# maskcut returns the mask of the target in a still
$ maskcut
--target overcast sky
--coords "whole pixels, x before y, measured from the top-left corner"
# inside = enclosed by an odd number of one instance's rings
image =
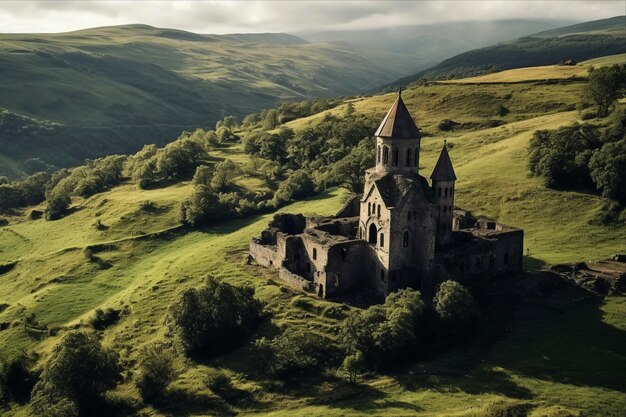
[[[61,32],[91,27],[135,23],[188,30],[199,33],[272,32],[312,32],[333,29],[358,29],[434,23],[449,21],[486,20],[525,18],[570,20],[582,22],[625,14],[625,0],[609,1],[514,1],[510,0],[494,1],[359,1],[118,1],[49,1],[0,1],[0,32]]]

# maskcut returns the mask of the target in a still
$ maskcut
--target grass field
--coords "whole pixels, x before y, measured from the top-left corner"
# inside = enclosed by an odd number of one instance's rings
[[[86,328],[96,308],[114,307],[123,311],[120,322],[104,331],[104,342],[120,351],[123,362],[132,369],[141,346],[168,338],[168,308],[177,293],[191,286],[198,286],[208,274],[235,285],[252,285],[273,316],[272,325],[264,324],[255,336],[272,334],[274,326],[292,326],[332,335],[340,320],[323,313],[336,303],[301,294],[276,282],[272,271],[246,264],[246,243],[266,226],[273,213],[224,222],[208,229],[191,231],[178,227],[179,204],[191,191],[191,185],[185,182],[151,190],[140,190],[128,183],[85,200],[74,200],[75,212],[57,221],[27,220],[28,211],[9,218],[11,225],[0,229],[0,322],[8,324],[0,332],[0,358],[31,349],[39,353],[43,362],[61,335],[69,328]],[[602,304],[565,302],[569,294],[558,294],[552,299],[538,300],[521,309],[503,338],[488,348],[471,346],[388,373],[370,377],[355,386],[334,375],[325,375],[289,389],[271,390],[272,383],[256,372],[257,360],[248,344],[215,360],[199,363],[178,357],[183,373],[170,389],[180,400],[166,409],[144,409],[150,416],[361,416],[481,416],[492,401],[531,402],[533,417],[552,417],[573,415],[621,417],[626,405],[624,375],[626,371],[626,300],[611,296]],[[421,174],[428,177],[445,138],[458,177],[456,205],[524,229],[529,255],[526,266],[534,269],[545,263],[570,262],[603,257],[626,250],[626,227],[592,226],[588,222],[603,203],[597,195],[549,190],[527,173],[527,148],[534,131],[577,123],[579,114],[573,110],[583,82],[558,85],[513,84],[504,89],[495,85],[438,85],[419,87],[403,92],[406,104],[428,135],[422,140]],[[331,215],[340,208],[347,192],[332,188],[312,198],[286,206],[281,211]],[[207,389],[206,379],[220,370],[226,373],[249,401],[231,404]],[[355,110],[381,118],[394,99],[394,94],[355,99]],[[243,167],[251,161],[238,144],[221,148],[212,156],[231,159]],[[444,117],[470,124],[459,131],[441,132],[436,127]],[[261,180],[244,172],[237,183],[253,189],[265,187]],[[129,379],[115,393],[124,398],[139,398]],[[322,114],[289,123],[296,131],[321,118]],[[4,412],[4,416],[27,416],[25,406]],[[157,209],[149,213],[140,208],[143,201],[155,202]],[[478,124],[488,118],[500,120],[503,125],[491,127]],[[92,225],[99,219],[108,228],[99,231]],[[509,110],[504,116],[498,113],[501,104]],[[341,114],[343,106],[325,113]],[[22,318],[32,314],[35,320],[27,323]]]
[[[626,64],[626,54],[618,54],[584,61],[573,66],[563,65],[555,65],[520,68],[503,71],[480,76],[444,81],[440,83],[449,84],[486,83],[506,83],[525,82],[545,80],[553,80],[573,78],[583,78],[587,77],[589,68],[596,67]]]

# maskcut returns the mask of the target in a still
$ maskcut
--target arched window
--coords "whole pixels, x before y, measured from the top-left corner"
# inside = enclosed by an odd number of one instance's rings
[[[383,162],[386,166],[388,163],[389,154],[388,156],[389,151],[389,148],[386,146],[384,146],[383,149]]]
[[[509,255],[507,251],[504,255],[503,259],[503,263],[505,266],[508,265],[509,261]]]
[[[317,258],[317,249],[315,248],[313,248],[313,259],[316,260]]]
[[[381,161],[381,148],[379,144],[377,147],[377,163],[380,163]]]
[[[405,247],[405,248],[409,246],[409,232],[407,231],[405,231],[403,237],[403,247]]]
[[[368,202],[368,216],[371,215],[371,204],[372,203]]]
[[[411,164],[411,149],[407,149],[406,154],[406,165],[408,168]]]
[[[369,243],[374,244],[378,243],[377,242],[377,230],[376,225],[372,223],[369,228],[369,240],[368,238]]]
[[[442,187],[439,187],[438,190],[438,196],[441,197],[442,195]]]
[[[398,149],[396,149],[394,150],[393,159],[393,164],[394,166],[398,166],[398,157],[399,153]]]
[[[381,216],[381,206],[382,205],[378,204],[377,209],[377,217],[380,218]]]
[[[385,238],[383,233],[380,233],[380,246],[381,248],[385,246],[385,240],[384,240]]]

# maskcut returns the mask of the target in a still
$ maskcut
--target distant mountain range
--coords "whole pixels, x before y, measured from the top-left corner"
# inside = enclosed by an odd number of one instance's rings
[[[409,84],[421,79],[434,79],[467,77],[483,73],[515,68],[555,64],[563,60],[573,59],[579,61],[597,57],[622,53],[626,53],[626,15],[578,24],[541,32],[498,44],[465,52],[449,58],[430,68],[400,79],[387,85],[384,89],[388,90]]]

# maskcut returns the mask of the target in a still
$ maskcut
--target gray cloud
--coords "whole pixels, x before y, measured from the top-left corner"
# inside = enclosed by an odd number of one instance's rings
[[[136,23],[142,23],[164,27],[172,27],[202,33],[267,32],[287,32],[298,33],[328,30],[343,30],[387,27],[457,21],[526,18],[584,21],[624,14],[624,0],[610,1],[463,1],[363,1],[119,1],[0,1],[0,32],[55,32],[75,30],[88,27]]]

